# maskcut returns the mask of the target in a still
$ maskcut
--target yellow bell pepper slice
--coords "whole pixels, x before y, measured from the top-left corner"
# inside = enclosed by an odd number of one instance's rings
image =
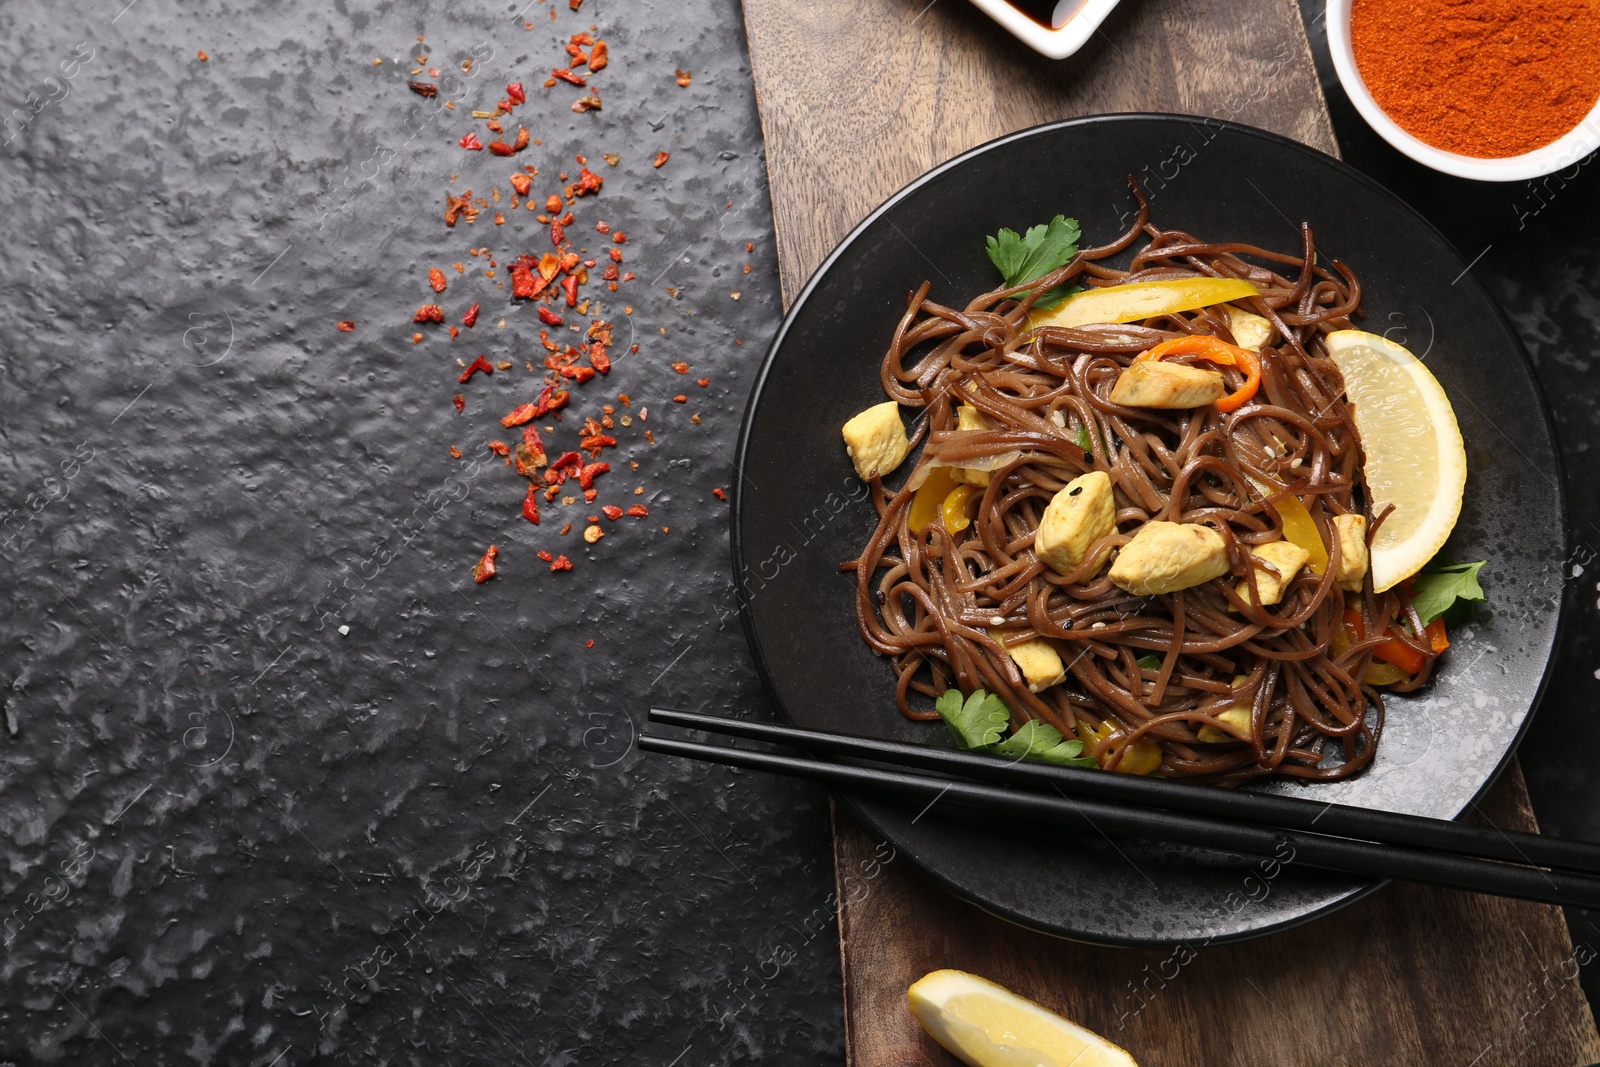
[[[1167,279],[1088,289],[1068,298],[1050,311],[1030,312],[1029,327],[1053,326],[1069,328],[1098,323],[1114,324],[1138,321],[1156,316],[1201,308],[1261,295],[1253,284],[1243,280],[1200,277],[1196,278]]]
[[[1151,775],[1160,768],[1162,759],[1160,748],[1156,743],[1142,738],[1128,747],[1114,768],[1119,772],[1140,775]],[[1104,721],[1092,736],[1095,741],[1105,740],[1113,735],[1115,728],[1110,721]]]
[[[941,520],[946,531],[954,536],[971,525],[971,520],[966,512],[968,505],[980,492],[979,488],[970,484],[962,484],[957,486],[946,496],[942,504]]]
[[[1279,518],[1285,540],[1307,552],[1309,557],[1305,566],[1310,573],[1320,575],[1325,571],[1329,560],[1328,550],[1315,523],[1308,510],[1297,496],[1290,495],[1268,505]],[[1264,497],[1282,487],[1272,487],[1251,477],[1251,482]]]
[[[948,467],[934,467],[928,474],[925,480],[913,495],[908,518],[908,525],[913,533],[920,534],[931,523],[942,520],[945,500],[959,484]]]

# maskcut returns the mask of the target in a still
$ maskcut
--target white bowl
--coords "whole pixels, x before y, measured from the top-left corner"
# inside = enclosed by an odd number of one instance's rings
[[[1377,104],[1361,78],[1353,56],[1350,24],[1351,0],[1327,0],[1326,27],[1333,64],[1344,89],[1366,122],[1396,149],[1416,161],[1441,172],[1465,178],[1484,181],[1517,181],[1535,178],[1572,167],[1600,148],[1600,100],[1576,127],[1552,143],[1521,155],[1490,159],[1466,156],[1429,146],[1401,128]]]
[[[1115,7],[1119,0],[1059,0],[1055,9],[1064,22],[1060,27],[1053,29],[1040,24],[1004,0],[971,0],[975,5],[1015,36],[1043,55],[1056,59],[1066,58],[1080,49]]]

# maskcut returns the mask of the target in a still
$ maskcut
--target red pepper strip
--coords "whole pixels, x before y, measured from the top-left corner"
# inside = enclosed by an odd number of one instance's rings
[[[458,383],[465,384],[473,374],[480,371],[487,375],[492,375],[493,367],[481,354],[466,368],[458,378]]]
[[[512,146],[500,140],[495,140],[490,142],[488,147],[492,154],[503,157],[514,155],[514,150]]]
[[[562,326],[564,322],[559,315],[547,307],[541,305],[538,309],[538,316],[540,321],[550,326]]]
[[[567,82],[575,86],[581,87],[585,87],[587,83],[583,76],[575,74],[565,68],[555,68],[551,70],[551,76]]]
[[[507,428],[521,425],[530,421],[538,416],[538,405],[534,403],[525,403],[514,409],[500,420],[503,426]]]
[[[1261,375],[1261,363],[1257,353],[1226,343],[1211,335],[1191,335],[1163,341],[1137,356],[1134,361],[1159,360],[1168,355],[1193,355],[1220,365],[1237,366],[1245,373],[1246,379],[1243,385],[1233,393],[1216,401],[1216,408],[1222,412],[1231,412],[1250,400],[1258,391]]]
[[[578,281],[576,276],[570,275],[561,280],[561,287],[565,295],[565,302],[568,307],[575,307],[577,303],[577,291]]]
[[[525,103],[525,92],[522,83],[518,82],[511,82],[506,87],[506,92],[509,99],[519,105]]]
[[[496,564],[496,558],[498,551],[497,546],[491,544],[473,570],[474,582],[480,584],[496,576],[497,571]]]
[[[1429,640],[1432,651],[1437,655],[1448,649],[1449,643],[1443,618],[1437,617],[1427,624],[1424,632]]]
[[[477,137],[475,133],[469,132],[460,139],[459,143],[460,147],[469,150],[481,150],[483,146]]]
[[[479,305],[474,302],[463,315],[462,325],[469,328],[474,326],[479,313]]]
[[[522,505],[522,515],[526,520],[535,525],[539,525],[540,519],[537,502],[537,487],[529,485],[526,496]]]

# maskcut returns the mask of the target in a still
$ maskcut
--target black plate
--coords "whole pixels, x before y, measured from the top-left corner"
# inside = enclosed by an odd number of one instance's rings
[[[853,581],[837,565],[856,556],[876,521],[843,448],[838,429],[852,414],[883,400],[878,364],[910,290],[930,278],[935,300],[959,304],[997,283],[983,240],[1002,226],[1019,230],[1063,212],[1080,220],[1087,244],[1104,242],[1132,219],[1124,175],[1140,175],[1159,226],[1295,252],[1300,219],[1313,223],[1320,253],[1347,261],[1364,283],[1365,327],[1406,345],[1425,359],[1452,399],[1466,444],[1470,473],[1461,517],[1448,548],[1457,559],[1489,559],[1482,576],[1491,604],[1458,634],[1435,684],[1426,693],[1392,700],[1379,756],[1365,774],[1343,783],[1267,786],[1281,793],[1438,817],[1456,817],[1483,792],[1509,757],[1537,702],[1556,637],[1565,549],[1564,514],[1553,436],[1522,347],[1462,259],[1417,213],[1348,166],[1289,140],[1247,127],[1175,116],[1123,115],[1064,121],[1001,138],[938,167],[896,194],[847,237],[807,284],[778,333],[752,395],[742,434],[732,544],[746,630],[756,660],[782,713],[799,726],[948,745],[942,724],[904,721],[893,705],[891,669],[860,638],[852,614]],[[972,816],[920,812],[876,799],[845,795],[850,810],[935,880],[986,909],[1029,927],[1091,942],[1140,945],[1246,938],[1302,922],[1369,893],[1376,884],[1143,842],[1055,838]]]

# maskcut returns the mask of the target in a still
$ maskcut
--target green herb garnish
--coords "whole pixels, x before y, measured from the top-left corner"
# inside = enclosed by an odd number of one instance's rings
[[[1486,597],[1478,581],[1478,573],[1487,561],[1471,563],[1457,563],[1442,551],[1413,578],[1411,593],[1412,604],[1425,625],[1448,611],[1459,602],[1484,601]]]
[[[979,688],[964,700],[958,690],[948,689],[936,702],[936,709],[960,748],[967,750],[983,750],[1014,759],[1031,758],[1067,766],[1094,767],[1099,766],[1093,757],[1083,755],[1082,741],[1065,739],[1053,726],[1037,721],[1030,721],[1002,741],[1011,716],[1008,707],[1000,698]]]
[[[1162,659],[1153,654],[1147,654],[1137,658],[1135,662],[1141,668],[1146,669],[1159,670],[1162,665]]]
[[[1077,221],[1057,215],[1049,224],[1030,227],[1023,236],[1007,228],[1000,229],[997,235],[987,238],[987,252],[991,261],[1000,272],[1007,288],[1027,283],[1067,264],[1077,252],[1080,229]],[[1055,306],[1071,294],[1082,289],[1078,286],[1058,286],[1040,296],[1033,304],[1034,308],[1044,310]]]

